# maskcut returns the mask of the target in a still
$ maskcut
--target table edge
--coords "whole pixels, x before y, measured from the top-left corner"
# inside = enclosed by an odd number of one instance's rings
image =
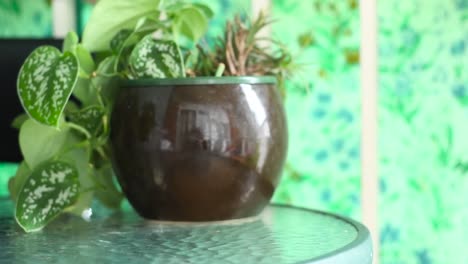
[[[350,218],[336,214],[324,211],[302,207],[285,204],[275,203],[271,203],[270,206],[283,208],[287,208],[305,211],[328,216],[332,217],[345,222],[353,226],[357,230],[357,235],[355,239],[350,243],[338,249],[332,251],[323,255],[299,262],[299,264],[303,264],[308,263],[315,261],[326,261],[331,259],[344,253],[348,252],[353,249],[360,247],[364,244],[369,243],[370,245],[371,253],[369,256],[369,260],[372,260],[373,251],[372,246],[372,241],[369,230],[362,224]]]

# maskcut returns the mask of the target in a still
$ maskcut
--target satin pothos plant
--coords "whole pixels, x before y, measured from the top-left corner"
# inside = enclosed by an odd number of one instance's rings
[[[86,26],[81,41],[75,33],[71,32],[66,36],[61,50],[51,46],[41,46],[34,50],[25,61],[19,73],[17,84],[18,95],[25,112],[14,120],[13,126],[19,129],[19,143],[24,158],[15,175],[9,182],[10,195],[15,202],[15,217],[18,224],[27,232],[40,230],[56,217],[65,212],[86,216],[94,197],[106,206],[115,210],[120,207],[123,196],[115,182],[110,159],[109,128],[111,110],[119,86],[115,83],[122,79],[192,77],[197,76],[219,76],[272,75],[278,78],[280,87],[284,87],[284,82],[298,67],[288,50],[277,41],[261,37],[260,31],[270,23],[261,13],[253,20],[237,16],[226,23],[225,32],[209,47],[198,44],[199,39],[205,34],[212,11],[205,5],[174,0],[100,0],[96,5]]]
[[[109,208],[119,208],[123,197],[115,182],[110,161],[109,136],[109,118],[117,88],[115,82],[121,79],[185,77],[185,67],[179,45],[195,43],[205,34],[212,12],[206,5],[176,1],[150,0],[101,0],[95,6],[80,41],[76,33],[71,32],[66,36],[61,50],[51,46],[39,46],[28,56],[20,70],[17,81],[18,95],[25,112],[14,120],[13,126],[19,129],[19,143],[24,160],[20,164],[16,174],[9,182],[9,191],[15,203],[15,217],[18,224],[27,232],[37,231],[63,212],[85,215],[94,197]]]

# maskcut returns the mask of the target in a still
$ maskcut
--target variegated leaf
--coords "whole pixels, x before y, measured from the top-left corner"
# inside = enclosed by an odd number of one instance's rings
[[[124,45],[126,41],[134,31],[130,29],[124,29],[120,31],[112,38],[112,39],[110,43],[111,50],[116,54],[118,54]]]
[[[27,232],[31,232],[40,230],[49,222],[58,215],[65,209],[75,204],[79,195],[79,189],[80,185],[78,179],[78,172],[76,168],[68,163],[60,161],[51,161],[43,164],[33,171],[24,184],[18,195],[15,216],[17,223]]]
[[[17,83],[18,94],[23,107],[30,117],[43,124],[51,126],[58,126],[59,120],[63,110],[72,92],[78,77],[78,62],[75,56],[71,52],[66,52],[62,55],[56,47],[48,46],[42,46],[33,51],[29,57],[27,58],[20,71]]]
[[[161,22],[147,17],[142,17],[137,23],[137,24],[133,30],[127,29],[123,29],[117,33],[111,41],[110,46],[112,51],[117,57],[116,64],[115,62],[114,69],[115,71],[119,71],[119,63],[125,65],[126,65],[128,60],[128,56],[131,52],[134,45],[138,43],[141,39],[164,26]]]
[[[139,42],[135,47],[130,56],[129,63],[135,77],[140,78],[169,78],[184,77],[184,68],[182,58],[180,54],[180,51],[176,43],[172,41],[153,40],[150,35]]]
[[[105,113],[104,109],[98,105],[94,105],[81,110],[70,115],[70,120],[75,123],[83,127],[92,135],[97,135],[102,125],[102,119]]]

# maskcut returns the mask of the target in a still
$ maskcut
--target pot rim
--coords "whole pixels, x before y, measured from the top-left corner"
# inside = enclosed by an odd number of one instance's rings
[[[175,85],[179,86],[198,85],[211,85],[234,84],[276,84],[277,82],[276,77],[268,75],[269,76],[226,76],[216,77],[212,76],[194,77],[168,78],[153,78],[130,80],[122,80],[121,87],[137,87],[160,86]]]

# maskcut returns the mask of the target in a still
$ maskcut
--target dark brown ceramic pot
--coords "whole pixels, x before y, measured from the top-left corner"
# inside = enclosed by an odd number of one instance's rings
[[[261,212],[271,198],[279,180],[287,149],[287,128],[282,101],[273,77],[199,77],[201,78],[159,79],[130,81],[122,85],[113,111],[111,125],[111,138],[113,153],[113,166],[123,191],[132,205],[141,216],[151,219],[181,221],[208,221],[234,219],[254,216]]]

